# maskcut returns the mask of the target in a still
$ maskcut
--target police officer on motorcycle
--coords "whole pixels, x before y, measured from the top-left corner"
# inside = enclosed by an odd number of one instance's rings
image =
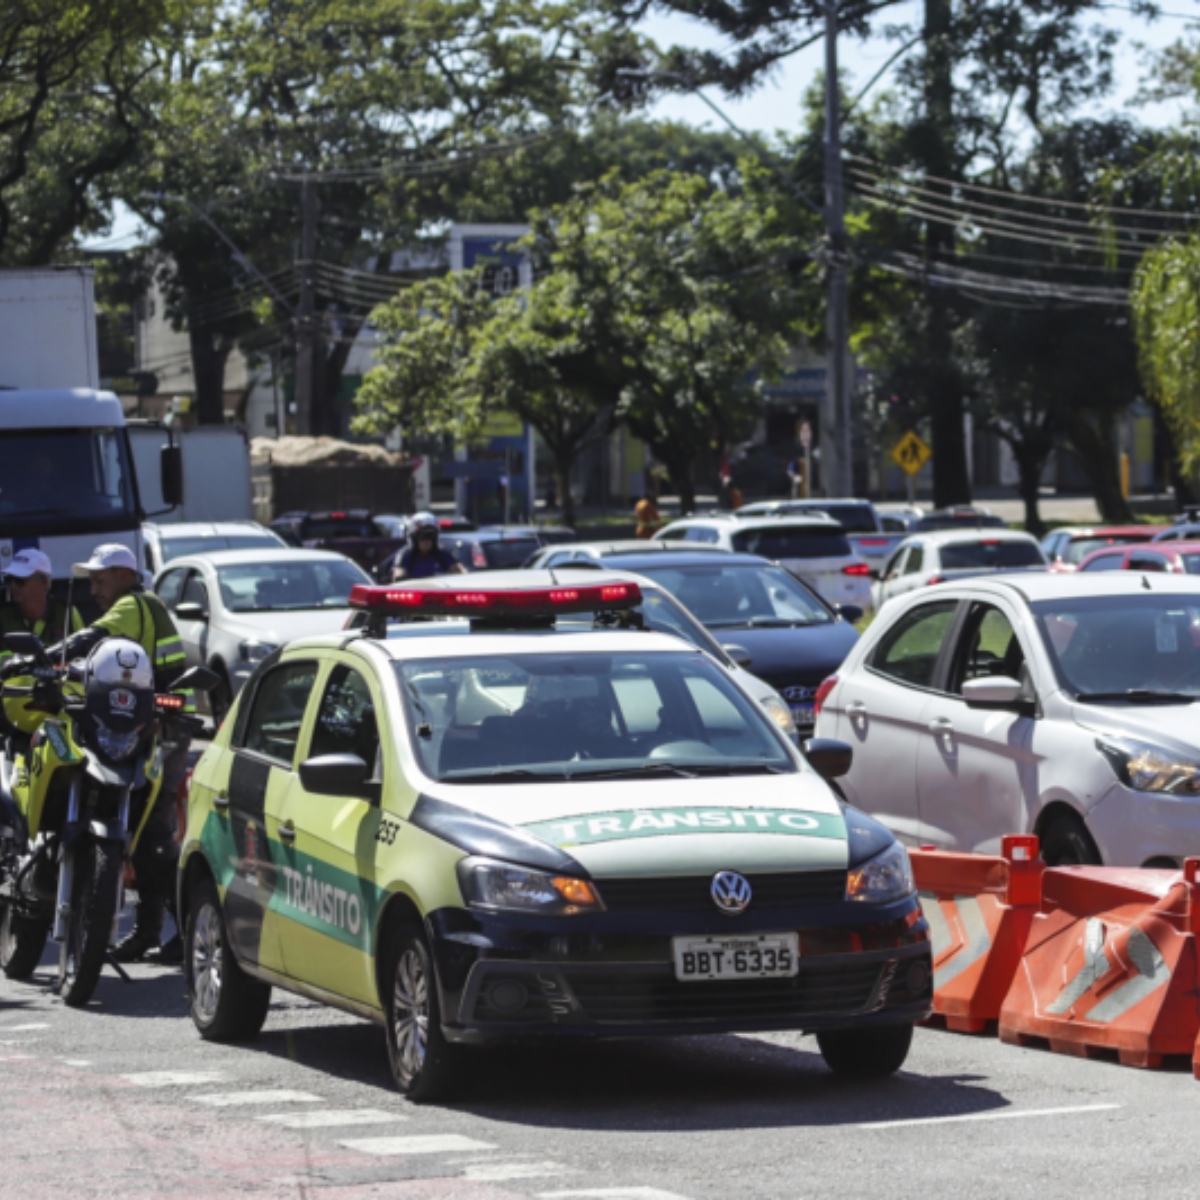
[[[408,520],[406,530],[408,545],[398,558],[392,581],[427,578],[447,574],[465,573],[464,567],[450,554],[439,546],[439,526],[436,517],[431,512],[418,512]]]
[[[123,636],[139,643],[146,651],[154,668],[156,689],[166,692],[187,667],[181,640],[169,612],[157,596],[144,590],[134,554],[122,544],[97,546],[87,562],[73,565],[75,577],[90,578],[92,595],[103,614],[88,627],[68,638],[64,645],[49,647],[46,652],[54,659],[64,652],[68,659],[82,657],[107,636]],[[163,778],[157,801],[143,828],[133,860],[139,897],[133,932],[120,942],[113,953],[120,962],[138,961],[158,949],[160,962],[182,962],[182,943],[178,935],[160,949],[164,912],[173,908],[175,876],[178,851],[174,838],[174,806],[176,793],[186,774],[190,738],[182,736],[164,748]],[[194,696],[185,692],[185,712],[194,713]]]

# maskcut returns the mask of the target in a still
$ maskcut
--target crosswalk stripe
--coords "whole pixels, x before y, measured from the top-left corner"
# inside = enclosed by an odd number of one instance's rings
[[[198,1095],[190,1097],[192,1102],[216,1107],[231,1107],[278,1103],[320,1103],[321,1097],[306,1092],[283,1089],[267,1090]]]
[[[503,1182],[531,1178],[571,1174],[575,1172],[561,1164],[551,1161],[521,1163],[517,1162],[478,1164],[469,1165],[464,1170],[462,1176],[465,1180],[475,1182]]]
[[[344,1140],[337,1143],[341,1147],[370,1154],[392,1156],[448,1153],[497,1149],[494,1145],[459,1135],[458,1134],[384,1137]]]
[[[568,1198],[592,1198],[592,1200],[687,1200],[679,1194],[652,1187],[636,1186],[632,1187],[603,1188],[557,1191],[538,1194],[538,1200],[568,1200]]]
[[[406,1115],[374,1109],[349,1109],[345,1110],[326,1110],[271,1114],[256,1116],[256,1120],[298,1130],[354,1126],[403,1121],[408,1119]]]
[[[91,1060],[64,1058],[61,1061],[66,1065],[78,1068],[87,1067],[91,1065]]]
[[[192,1072],[163,1070],[128,1074],[120,1077],[137,1086],[147,1088],[160,1088],[225,1082],[228,1074],[221,1071],[196,1071]]]

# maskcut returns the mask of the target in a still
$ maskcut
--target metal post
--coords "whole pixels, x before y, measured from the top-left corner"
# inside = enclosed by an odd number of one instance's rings
[[[831,419],[833,429],[824,430],[822,462],[832,468],[823,472],[825,489],[846,497],[854,493],[848,369],[848,299],[842,163],[840,132],[840,100],[838,70],[836,0],[825,0],[825,76],[826,98],[825,153],[825,213],[829,255],[827,331],[828,344],[828,367],[827,418]],[[834,452],[834,463],[827,463],[831,448]]]
[[[307,172],[302,180],[302,232],[299,263],[300,293],[298,308],[298,344],[296,366],[295,393],[296,410],[295,431],[298,435],[310,435],[313,431],[313,414],[318,404],[317,387],[318,357],[315,289],[317,214],[317,191],[315,182]]]

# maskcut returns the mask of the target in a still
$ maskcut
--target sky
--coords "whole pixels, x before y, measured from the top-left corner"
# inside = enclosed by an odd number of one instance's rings
[[[1096,103],[1092,116],[1123,111],[1149,125],[1166,125],[1179,121],[1179,106],[1165,104],[1140,106],[1135,112],[1128,107],[1147,72],[1146,53],[1162,49],[1190,31],[1200,30],[1200,4],[1194,0],[1168,0],[1165,14],[1151,23],[1131,13],[1120,3],[1107,4],[1086,19],[1088,27],[1103,25],[1121,34],[1115,55],[1113,94]],[[742,129],[769,134],[796,129],[802,94],[824,66],[824,46],[819,42],[790,58],[748,96],[735,99],[723,96],[718,89],[709,89],[708,96]],[[879,37],[863,41],[843,37],[839,43],[839,62],[850,92],[856,95],[895,50],[896,44]],[[659,44],[718,48],[722,41],[709,27],[679,15],[647,19],[642,30]],[[647,115],[715,129],[722,124],[700,98],[672,93],[650,107]],[[108,235],[84,243],[89,247],[111,249],[131,247],[142,238],[138,219],[122,206]],[[904,0],[889,12],[889,25],[920,20],[921,0]],[[873,92],[888,86],[890,71],[874,85]],[[1195,18],[1186,15],[1194,6]]]

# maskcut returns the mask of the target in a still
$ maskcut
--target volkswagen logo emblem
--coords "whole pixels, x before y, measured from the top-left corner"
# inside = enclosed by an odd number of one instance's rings
[[[740,915],[749,905],[752,898],[752,891],[749,881],[739,873],[732,871],[720,871],[713,877],[710,890],[714,902],[719,910],[729,915]]]

